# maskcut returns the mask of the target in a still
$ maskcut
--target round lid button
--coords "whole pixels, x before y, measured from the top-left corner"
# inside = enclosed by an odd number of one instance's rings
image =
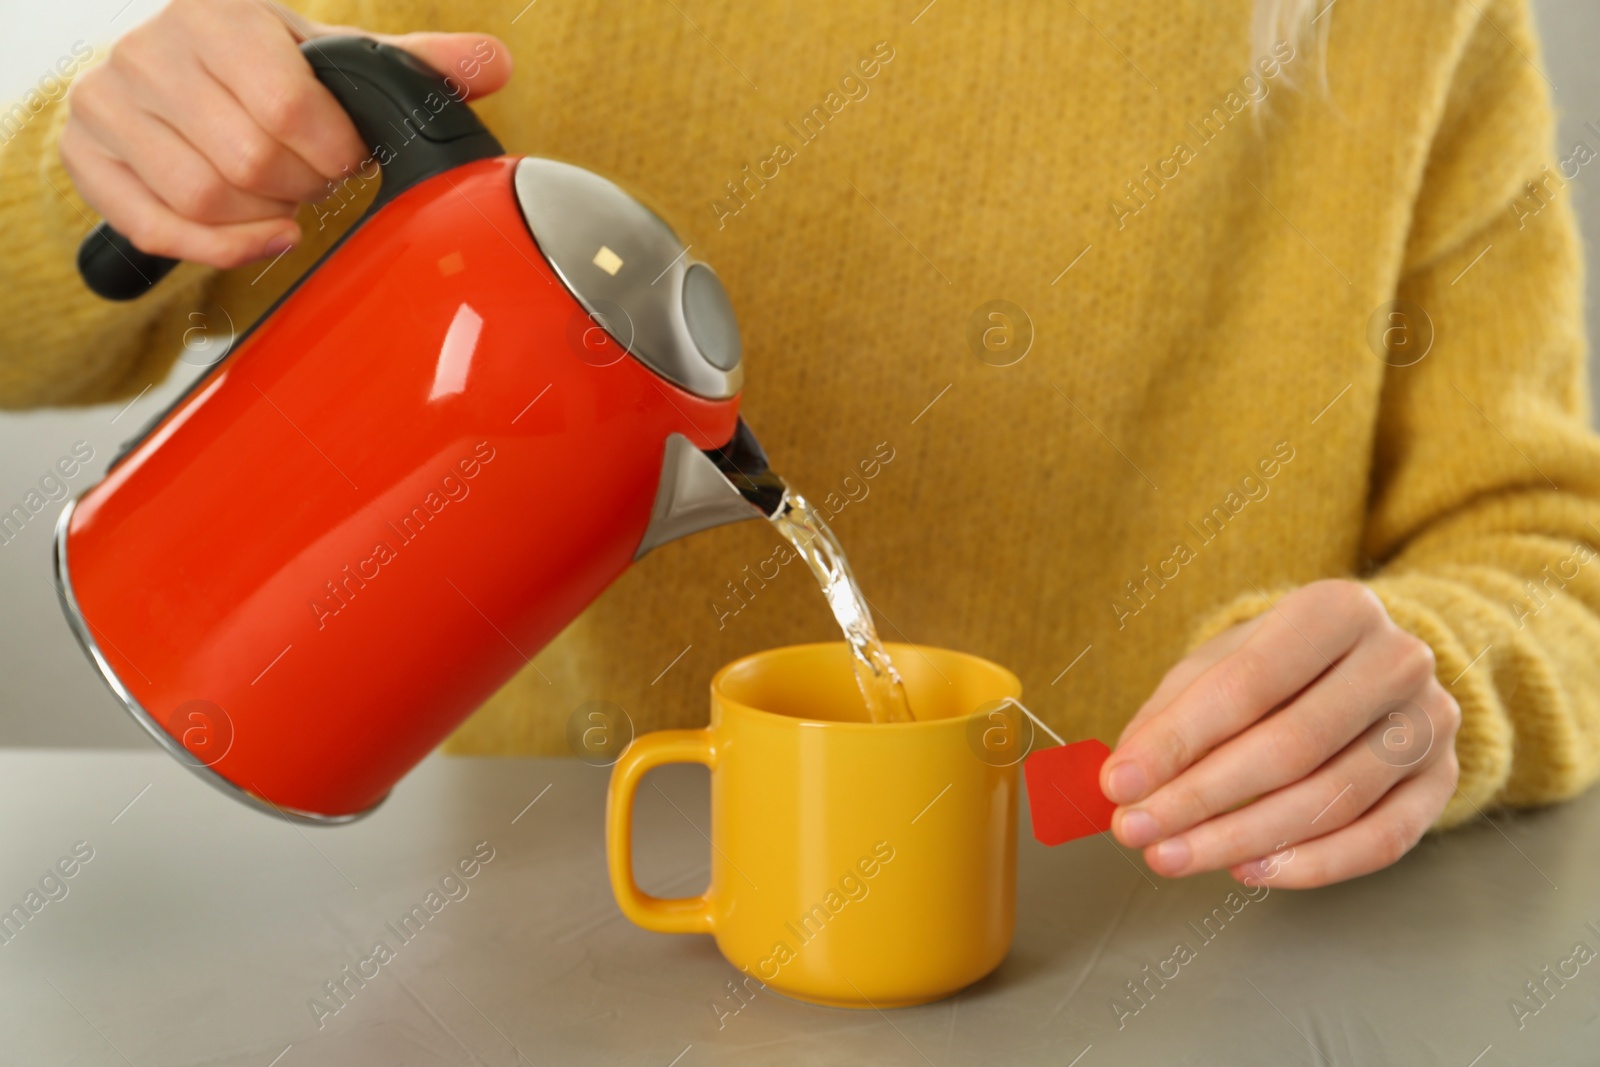
[[[723,287],[712,270],[702,264],[694,263],[685,272],[682,291],[685,322],[690,336],[704,358],[719,370],[730,371],[740,363],[742,346],[733,310]]]
[[[660,216],[612,181],[572,164],[531,156],[517,162],[514,184],[516,198],[534,243],[570,295],[587,315],[577,315],[586,337],[592,327],[611,335],[630,355],[660,377],[697,396],[715,400],[730,399],[740,391],[743,373],[736,325],[713,271],[695,268],[697,261]]]

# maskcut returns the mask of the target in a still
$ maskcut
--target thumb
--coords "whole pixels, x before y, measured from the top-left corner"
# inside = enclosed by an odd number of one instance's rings
[[[475,33],[418,32],[402,35],[371,35],[378,40],[402,49],[421,60],[445,78],[454,97],[459,100],[490,94],[503,87],[512,75],[512,62],[509,50],[503,41],[491,35]]]
[[[1153,716],[1166,708],[1207,670],[1237,650],[1267,620],[1264,612],[1252,618],[1222,631],[1194,650],[1167,673],[1154,691],[1124,728],[1116,744],[1118,748]]]

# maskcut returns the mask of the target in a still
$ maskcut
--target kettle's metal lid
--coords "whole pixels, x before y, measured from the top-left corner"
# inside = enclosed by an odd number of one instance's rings
[[[610,180],[582,168],[548,158],[526,157],[516,167],[514,185],[520,208],[539,247],[559,277],[589,315],[625,349],[663,377],[699,396],[721,400],[735,395],[742,385],[742,346],[731,303],[712,269],[692,258],[669,226],[658,216]]]

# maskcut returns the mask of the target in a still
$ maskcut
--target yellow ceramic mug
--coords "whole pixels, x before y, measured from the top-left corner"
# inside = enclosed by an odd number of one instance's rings
[[[667,730],[638,737],[614,767],[607,802],[608,859],[613,890],[625,916],[650,931],[712,934],[727,960],[775,990],[808,1001],[844,1007],[901,1007],[947,996],[991,972],[1006,955],[1013,937],[1018,786],[1015,767],[982,760],[969,740],[971,714],[987,703],[1021,694],[1014,674],[984,659],[952,651],[906,645],[889,645],[918,722],[867,724],[844,643],[784,647],[746,657],[723,667],[712,680],[710,725],[704,730]],[[647,770],[672,762],[702,763],[711,769],[711,866],[709,887],[701,896],[663,900],[640,891],[632,876],[631,835],[634,792]]]

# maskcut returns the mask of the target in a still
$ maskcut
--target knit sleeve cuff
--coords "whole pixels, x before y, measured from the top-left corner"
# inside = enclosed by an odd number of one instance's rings
[[[1270,609],[1274,603],[1296,587],[1289,586],[1268,591],[1252,589],[1201,618],[1191,630],[1186,652],[1190,653],[1231,627],[1252,619]]]

